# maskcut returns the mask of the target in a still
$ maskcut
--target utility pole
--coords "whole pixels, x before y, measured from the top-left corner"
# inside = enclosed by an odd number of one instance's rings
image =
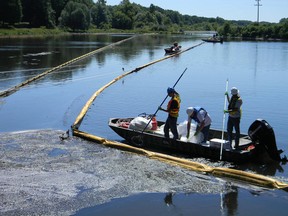
[[[258,3],[254,5],[257,6],[257,23],[259,23],[259,7],[262,6],[260,3],[261,0],[254,0]]]

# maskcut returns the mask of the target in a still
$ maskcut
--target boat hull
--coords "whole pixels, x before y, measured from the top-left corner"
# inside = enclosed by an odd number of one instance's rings
[[[181,51],[180,49],[176,50],[172,50],[171,48],[166,48],[164,49],[165,53],[165,54],[170,55],[175,54]]]
[[[223,39],[202,39],[202,41],[206,42],[215,43],[223,43]]]
[[[220,160],[221,149],[221,145],[217,145],[213,146],[207,143],[203,144],[194,143],[166,138],[162,135],[150,130],[151,131],[134,130],[127,128],[120,127],[118,123],[120,119],[116,118],[113,118],[109,120],[109,127],[113,130],[129,144],[133,146],[137,146],[143,148],[171,154],[181,154],[181,156],[188,157],[192,158],[199,157],[207,158],[213,160]],[[258,161],[261,162],[265,161],[270,160],[265,151],[261,146],[254,144],[248,135],[242,134],[240,139],[245,142],[240,147],[240,149],[235,150],[231,148],[224,147],[222,144],[222,153],[221,160],[231,162],[238,163],[254,162]],[[209,135],[210,139],[220,139],[221,137],[222,131],[218,130],[210,129],[210,133]],[[158,126],[164,125],[164,122],[158,122]],[[127,120],[131,120],[130,118]],[[226,132],[225,135],[226,138]]]

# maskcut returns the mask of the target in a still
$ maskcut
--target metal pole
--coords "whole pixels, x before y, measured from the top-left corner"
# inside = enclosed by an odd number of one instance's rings
[[[180,76],[173,86],[172,88],[176,88],[175,87],[186,71],[187,69],[186,67],[185,69]],[[148,126],[149,124],[152,120],[152,117],[148,122],[145,127],[142,131],[142,134]],[[168,95],[167,95],[160,105],[160,108],[162,106],[165,101],[168,97]],[[156,115],[159,109],[159,105],[158,107],[154,114],[153,115],[153,116],[157,116]]]
[[[224,143],[224,135],[225,119],[225,112],[223,116],[222,132],[221,148],[220,149],[220,160],[222,160],[223,145]],[[226,108],[226,94],[224,97],[224,108],[223,112]],[[229,91],[228,90],[228,78],[226,81],[226,90],[225,92]]]
[[[257,6],[257,23],[259,23],[259,7],[262,6],[260,3],[261,0],[254,0],[258,3],[254,5]]]

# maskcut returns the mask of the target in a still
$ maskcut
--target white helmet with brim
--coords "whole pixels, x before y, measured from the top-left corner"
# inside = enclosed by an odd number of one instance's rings
[[[192,115],[193,111],[194,113],[194,108],[192,107],[188,107],[186,110],[186,112],[189,116]]]
[[[239,91],[236,87],[232,87],[231,89],[231,93],[232,95],[236,95],[239,94]]]

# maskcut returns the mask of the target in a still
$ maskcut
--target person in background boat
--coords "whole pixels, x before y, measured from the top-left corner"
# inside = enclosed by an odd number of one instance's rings
[[[179,135],[177,129],[177,121],[179,113],[181,100],[180,97],[180,96],[175,90],[175,89],[169,87],[167,90],[167,93],[169,97],[171,97],[170,101],[168,102],[167,109],[162,109],[164,108],[160,107],[158,109],[163,111],[168,112],[168,116],[164,126],[164,134],[165,138],[169,138],[169,131],[170,129],[173,135],[173,139],[179,139]]]
[[[187,139],[189,138],[190,134],[191,121],[194,120],[196,123],[197,121],[196,133],[195,131],[194,136],[197,136],[198,133],[202,131],[203,135],[204,138],[202,142],[206,142],[208,138],[210,126],[212,121],[210,116],[209,114],[204,108],[200,107],[188,107],[186,110],[187,116],[188,114],[187,131],[187,136],[186,134]]]
[[[174,51],[179,51],[181,47],[182,46],[179,46],[177,42],[174,42],[173,46],[171,47],[171,51],[176,52]]]
[[[235,128],[235,148],[236,150],[239,146],[240,132],[240,121],[242,112],[241,107],[243,102],[242,99],[239,94],[239,90],[235,87],[232,87],[231,89],[231,93],[232,97],[230,99],[228,92],[225,92],[225,96],[226,94],[229,105],[228,103],[228,110],[224,110],[224,113],[229,113],[229,115],[227,125],[228,140],[229,140],[231,147],[232,145],[232,136],[233,128]]]

